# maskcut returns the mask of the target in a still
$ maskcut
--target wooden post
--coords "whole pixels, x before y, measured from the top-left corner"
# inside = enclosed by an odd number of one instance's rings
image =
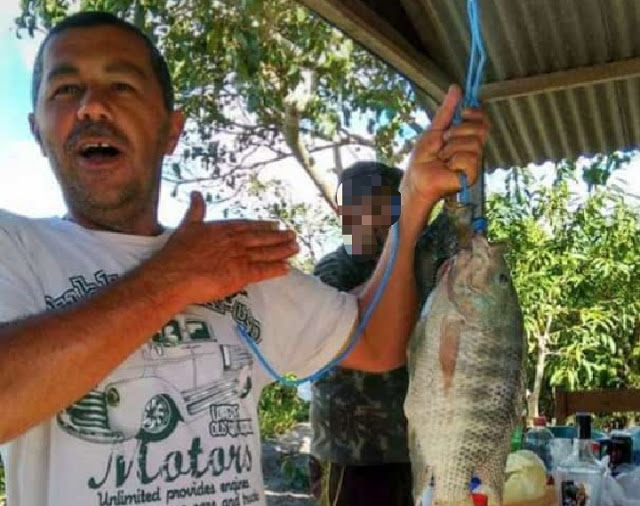
[[[565,424],[568,413],[567,398],[567,393],[563,387],[556,387],[555,392],[555,424],[559,426]]]

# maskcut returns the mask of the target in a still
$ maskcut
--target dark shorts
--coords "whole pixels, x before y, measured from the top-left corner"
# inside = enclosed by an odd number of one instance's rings
[[[310,484],[312,493],[321,506],[413,506],[412,491],[412,479],[410,463],[399,463],[364,466],[346,466],[330,463],[322,463],[310,456],[309,466]]]

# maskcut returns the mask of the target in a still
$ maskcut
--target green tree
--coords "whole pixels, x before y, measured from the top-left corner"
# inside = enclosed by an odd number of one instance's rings
[[[301,251],[292,261],[294,266],[307,273],[311,273],[321,254],[334,244],[339,244],[339,234],[338,217],[320,202],[294,202],[291,188],[278,179],[274,179],[266,182],[262,181],[255,175],[248,179],[248,184],[245,190],[245,197],[232,209],[227,210],[225,216],[236,215],[240,216],[248,214],[257,218],[272,219],[277,219],[287,228],[296,232]]]
[[[295,387],[286,386],[279,383],[276,383],[266,388],[261,396],[259,404],[259,422],[261,437],[266,438],[285,432],[293,427],[296,423],[308,420],[309,408],[309,403],[299,398]]]
[[[640,378],[640,345],[638,341],[640,325],[640,213],[621,189],[609,183],[609,176],[628,159],[614,154],[597,158],[580,171],[572,161],[557,164],[555,181],[549,186],[543,186],[527,171],[514,171],[507,181],[507,192],[490,196],[488,204],[490,233],[493,238],[507,241],[510,247],[509,259],[524,314],[530,355],[528,365],[531,394],[528,402],[529,416],[537,416],[541,402],[549,408],[551,388],[560,385],[570,389],[638,386]],[[586,183],[588,196],[580,198],[575,189]]]

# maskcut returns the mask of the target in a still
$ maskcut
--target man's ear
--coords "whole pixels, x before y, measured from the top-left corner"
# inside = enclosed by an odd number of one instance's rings
[[[176,147],[180,138],[185,122],[185,117],[184,113],[180,110],[176,110],[171,112],[169,130],[169,132],[165,154],[172,154]]]
[[[30,113],[28,117],[29,124],[31,132],[39,146],[42,154],[46,157],[42,143],[39,128],[36,121],[34,113]]]

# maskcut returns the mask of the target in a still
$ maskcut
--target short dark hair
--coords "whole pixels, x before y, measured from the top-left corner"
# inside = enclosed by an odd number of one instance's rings
[[[400,168],[392,167],[380,162],[368,161],[358,161],[342,171],[338,176],[337,190],[346,181],[360,178],[364,179],[371,176],[380,176],[385,185],[392,187],[395,191],[399,191],[399,187],[404,173]]]
[[[73,28],[88,28],[100,26],[112,26],[124,29],[138,36],[150,51],[152,68],[162,89],[163,100],[167,110],[172,111],[174,106],[174,94],[172,81],[166,60],[148,36],[136,26],[108,12],[96,11],[83,11],[67,17],[50,29],[38,50],[35,61],[32,77],[32,104],[35,111],[37,105],[43,70],[43,56],[47,43],[56,35]]]

